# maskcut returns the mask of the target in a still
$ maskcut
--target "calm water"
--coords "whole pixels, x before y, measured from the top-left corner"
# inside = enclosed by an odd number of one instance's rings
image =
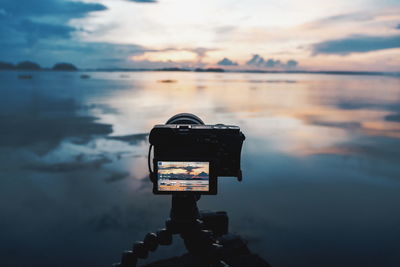
[[[231,231],[239,233],[248,240],[251,249],[265,258],[274,266],[399,266],[400,258],[400,79],[395,77],[318,75],[144,72],[126,73],[90,73],[90,79],[80,79],[81,73],[34,72],[31,80],[18,79],[18,72],[0,72],[0,252],[1,266],[107,266],[119,260],[120,253],[149,231],[162,227],[170,208],[170,197],[152,195],[146,167],[147,140],[146,135],[155,123],[163,123],[171,116],[180,112],[196,113],[208,124],[223,123],[239,125],[247,137],[242,155],[244,178],[242,184],[231,178],[221,178],[219,182],[219,196],[204,196],[199,203],[200,209],[227,210],[230,217]],[[184,253],[182,241],[175,237],[174,246],[160,248],[151,255],[150,261]],[[176,80],[171,83],[162,83],[164,79]]]

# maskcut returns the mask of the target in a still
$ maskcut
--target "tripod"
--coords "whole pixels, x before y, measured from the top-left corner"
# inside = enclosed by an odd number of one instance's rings
[[[170,218],[165,222],[166,228],[160,230],[155,233],[148,233],[145,237],[143,241],[135,242],[131,251],[126,251],[122,253],[121,263],[114,264],[114,267],[132,267],[136,266],[138,259],[144,259],[148,257],[149,251],[155,251],[159,245],[168,245],[172,244],[172,235],[179,234],[184,241],[185,246],[189,253],[185,259],[179,261],[179,266],[231,266],[226,263],[234,260],[237,264],[237,256],[241,256],[241,261],[245,260],[248,266],[269,266],[269,264],[257,256],[250,253],[245,243],[238,235],[228,234],[228,217],[226,212],[222,211],[217,212],[205,211],[199,211],[197,205],[200,195],[172,195],[172,205],[170,213]],[[244,266],[239,263],[234,266]],[[248,264],[250,259],[253,263]],[[169,266],[176,266],[176,263]],[[153,265],[156,266],[166,266],[164,265]]]
[[[179,258],[173,263],[155,263],[150,266],[207,266],[211,267],[224,266],[271,266],[255,254],[251,254],[245,243],[239,236],[232,234],[228,234],[228,216],[226,212],[222,211],[217,212],[205,211],[198,211],[197,202],[200,198],[200,194],[188,194],[173,194],[170,214],[170,218],[165,222],[165,228],[160,230],[155,233],[148,233],[142,241],[134,243],[132,250],[126,251],[122,254],[121,263],[115,264],[114,267],[132,267],[136,266],[138,259],[144,259],[148,257],[149,251],[155,251],[159,245],[168,245],[172,244],[172,235],[179,234],[183,240],[188,253]],[[184,129],[189,129],[188,125],[204,125],[204,122],[198,117],[192,114],[186,113],[180,113],[170,118],[165,124],[182,124],[186,125]],[[152,143],[149,148],[148,163],[150,177],[153,182],[156,178],[151,166],[151,159],[150,161]],[[186,156],[185,149],[174,147],[175,152],[174,156]],[[240,144],[236,153],[240,153],[241,145],[245,137],[241,132],[236,141]],[[158,155],[168,156],[165,150],[157,150]],[[241,181],[241,172],[239,167],[237,178]],[[218,149],[217,154],[222,152]],[[240,163],[240,159],[235,162]]]

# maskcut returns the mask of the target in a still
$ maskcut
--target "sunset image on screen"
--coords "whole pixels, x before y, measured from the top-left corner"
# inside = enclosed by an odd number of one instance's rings
[[[209,191],[209,162],[174,162],[158,161],[158,190],[163,191]]]

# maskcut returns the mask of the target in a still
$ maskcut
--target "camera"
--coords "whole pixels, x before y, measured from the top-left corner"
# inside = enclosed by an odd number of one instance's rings
[[[240,168],[241,150],[245,137],[238,126],[221,124],[211,125],[205,125],[202,120],[193,114],[181,113],[172,117],[164,124],[154,126],[149,135],[150,144],[148,158],[148,165],[154,194],[172,194],[170,217],[165,223],[166,227],[154,233],[148,233],[142,242],[135,242],[132,251],[126,251],[122,254],[121,263],[113,266],[124,267],[136,266],[138,259],[147,258],[150,251],[154,251],[159,245],[170,245],[173,240],[173,235],[180,235],[188,252],[181,257],[160,261],[160,265],[167,263],[183,266],[216,266],[247,265],[271,266],[269,264],[250,252],[245,243],[239,236],[229,234],[229,219],[227,213],[223,211],[198,211],[197,202],[203,194],[217,194],[217,178],[221,176],[236,176],[240,182],[243,175]],[[151,161],[152,148],[154,148],[154,155]]]
[[[217,177],[224,176],[228,176],[237,177],[241,182],[242,174],[240,164],[242,145],[245,137],[238,126],[221,124],[211,125],[205,125],[202,120],[193,114],[183,113],[174,116],[168,120],[166,124],[155,125],[150,133],[149,140],[150,144],[149,159],[150,178],[153,183],[153,194],[217,194]],[[150,154],[152,146],[154,149],[153,168],[151,168]]]

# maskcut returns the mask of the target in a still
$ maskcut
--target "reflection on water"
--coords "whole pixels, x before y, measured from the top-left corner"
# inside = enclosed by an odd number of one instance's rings
[[[203,208],[228,211],[231,218],[231,230],[242,234],[249,242],[250,248],[270,261],[275,266],[395,266],[399,259],[400,216],[398,212],[400,181],[400,80],[394,77],[285,74],[183,73],[164,72],[104,73],[90,73],[90,79],[80,79],[80,73],[34,72],[31,80],[20,80],[16,76],[27,73],[0,72],[1,88],[0,127],[0,237],[0,257],[6,266],[109,266],[134,240],[142,239],[146,232],[162,227],[169,210],[169,196],[152,196],[146,168],[147,134],[154,124],[164,122],[177,112],[192,112],[208,123],[239,124],[247,136],[243,153],[244,180],[241,184],[230,178],[220,179],[219,195],[203,197],[199,204]],[[160,248],[149,260],[183,254],[183,245],[177,238],[174,246]]]

